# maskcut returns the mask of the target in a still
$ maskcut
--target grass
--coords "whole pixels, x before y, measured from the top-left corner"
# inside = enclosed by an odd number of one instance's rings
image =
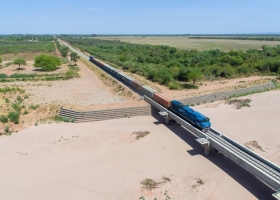
[[[162,37],[158,36],[143,37],[137,36],[131,36],[127,37],[94,37],[97,39],[115,40],[119,40],[125,42],[140,44],[162,45],[166,45],[181,49],[188,50],[196,49],[200,51],[214,49],[219,49],[224,51],[235,50],[259,49],[264,45],[272,46],[276,46],[280,44],[280,41],[258,41],[244,40],[222,39],[189,39],[188,37],[180,36],[166,36]]]
[[[257,141],[252,141],[248,142],[244,145],[248,148],[251,149],[250,146],[252,146],[257,149],[262,150],[260,151],[264,152],[263,148],[259,145]]]
[[[159,185],[162,184],[166,183],[167,182],[171,182],[171,179],[167,177],[163,176],[162,179],[162,181],[160,182],[156,182],[155,180],[148,178],[142,181],[141,184],[142,184],[144,189],[151,190],[158,188]]]
[[[52,119],[57,122],[70,122],[74,123],[75,121],[75,119],[74,118],[62,117],[58,115],[55,115]]]
[[[148,135],[149,134],[151,133],[147,131],[140,131],[138,132],[134,132],[131,134],[136,134],[136,140],[138,140]]]
[[[250,107],[249,103],[253,100],[247,99],[232,99],[228,101],[228,104],[231,104],[229,105],[234,104],[236,107],[236,109],[241,109],[243,107]]]

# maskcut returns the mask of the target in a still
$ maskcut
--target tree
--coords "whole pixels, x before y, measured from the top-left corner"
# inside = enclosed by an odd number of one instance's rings
[[[57,69],[61,64],[61,60],[59,58],[52,56],[44,55],[40,55],[35,58],[34,66],[37,67],[41,68],[43,70],[48,71],[52,71]]]
[[[190,80],[194,81],[193,82],[193,85],[195,85],[196,81],[204,79],[203,78],[203,74],[202,76],[201,72],[197,71],[191,71],[193,72],[189,72],[187,75],[187,79]]]
[[[73,52],[70,53],[71,62],[72,60],[75,64],[76,65],[77,60],[78,62],[79,57],[77,53]]]
[[[26,65],[26,61],[22,58],[18,58],[13,61],[13,64],[18,65],[19,65],[18,69],[22,69],[19,67],[22,65]]]

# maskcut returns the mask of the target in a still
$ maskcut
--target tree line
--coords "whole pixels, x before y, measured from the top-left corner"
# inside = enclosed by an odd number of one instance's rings
[[[232,78],[253,75],[276,75],[280,73],[280,45],[273,47],[263,46],[261,50],[254,49],[245,51],[232,51],[226,52],[216,49],[203,51],[191,50],[182,50],[167,46],[143,45],[126,43],[126,42],[104,40],[89,38],[62,37],[60,38],[84,51],[86,51],[98,58],[108,61],[113,65],[120,66],[124,70],[142,75],[151,80],[168,86],[172,89],[178,89],[181,82],[190,81],[192,76],[188,76],[189,73],[194,72],[199,76],[203,75],[204,79],[212,80],[219,78]]]

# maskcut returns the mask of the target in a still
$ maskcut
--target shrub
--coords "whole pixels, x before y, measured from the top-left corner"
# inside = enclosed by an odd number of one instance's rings
[[[22,108],[19,103],[14,103],[13,102],[12,107],[16,112],[20,112],[20,111]]]
[[[39,106],[40,105],[35,105],[31,104],[29,107],[29,108],[34,110],[38,108]]]
[[[71,78],[75,77],[75,72],[73,70],[69,69],[65,74],[66,79],[67,78]]]
[[[28,111],[26,109],[23,113],[23,115],[27,115],[28,113]]]
[[[9,133],[9,126],[6,126],[4,130],[4,131],[6,134]]]
[[[11,122],[16,123],[14,124],[18,124],[19,123],[19,119],[20,115],[18,112],[9,112],[8,116]]]
[[[1,115],[0,118],[0,122],[4,123],[3,124],[8,122],[8,117],[3,115]]]
[[[45,55],[40,55],[35,58],[35,61],[34,66],[37,67],[38,67],[45,71],[52,71],[57,69],[61,64],[61,60],[59,58],[51,56]]]
[[[21,96],[17,96],[17,101],[22,102],[23,100]]]

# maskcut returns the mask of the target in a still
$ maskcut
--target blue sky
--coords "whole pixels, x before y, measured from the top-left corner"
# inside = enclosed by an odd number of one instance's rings
[[[125,0],[81,0],[77,1],[71,0],[0,0],[0,34],[96,34],[219,34],[280,33],[280,0],[234,0],[230,1],[224,0]]]

